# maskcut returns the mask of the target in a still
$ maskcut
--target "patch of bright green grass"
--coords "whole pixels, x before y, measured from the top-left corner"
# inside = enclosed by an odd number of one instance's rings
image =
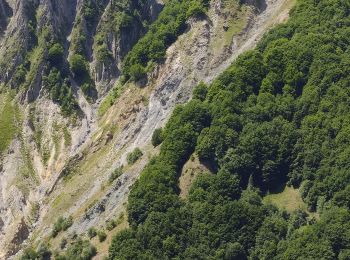
[[[288,212],[292,212],[298,209],[303,209],[301,210],[307,211],[307,206],[303,201],[300,194],[299,189],[295,189],[291,187],[286,186],[283,191],[279,193],[271,194],[266,195],[263,199],[264,203],[270,203],[276,206],[280,209],[284,209]]]
[[[15,118],[15,114],[16,112],[14,107],[11,103],[10,99],[7,97],[2,97],[4,98],[0,98],[1,103],[0,108],[0,153],[2,153],[7,149],[15,135],[16,129]]]
[[[118,82],[113,88],[110,92],[102,102],[98,110],[98,116],[102,117],[106,112],[115,102],[121,95],[122,94],[123,88],[122,84],[118,81]]]

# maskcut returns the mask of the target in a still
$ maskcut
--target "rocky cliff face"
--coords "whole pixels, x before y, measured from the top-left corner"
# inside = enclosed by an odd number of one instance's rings
[[[2,35],[7,26],[9,18],[12,16],[12,10],[8,3],[3,0],[1,1],[0,2],[0,34]]]
[[[141,8],[132,1],[127,8],[129,13],[132,13],[136,11],[140,13],[140,17],[138,18],[133,17],[132,21],[130,26],[122,27],[116,32],[115,28],[109,26],[113,19],[110,14],[116,9],[115,4],[111,4],[107,6],[97,27],[101,36],[105,37],[106,41],[106,46],[112,55],[106,60],[99,60],[98,55],[98,48],[94,48],[93,53],[93,57],[92,68],[99,91],[102,95],[109,89],[105,86],[110,86],[120,74],[120,72],[122,65],[122,60],[142,35],[144,35],[147,31],[143,23],[146,21],[151,24],[155,20],[162,9],[163,5],[161,1],[153,0],[149,0],[146,5]]]
[[[10,121],[16,128],[15,134],[0,156],[0,259],[8,259],[28,244],[36,244],[49,238],[53,223],[60,216],[73,216],[73,225],[67,230],[67,234],[83,234],[91,227],[103,226],[109,220],[118,217],[125,209],[125,204],[129,190],[150,157],[159,152],[149,144],[154,129],[164,125],[175,105],[189,100],[193,87],[201,81],[210,82],[242,52],[252,47],[268,28],[285,19],[292,4],[289,0],[269,0],[265,2],[248,2],[240,6],[235,2],[220,0],[211,0],[207,17],[191,18],[188,22],[186,32],[168,49],[165,61],[148,74],[148,85],[141,88],[129,82],[122,86],[118,82],[123,59],[130,49],[147,31],[146,23],[152,23],[161,11],[164,3],[154,0],[148,1],[126,27],[110,27],[110,21],[118,12],[132,14],[139,7],[133,3],[115,7],[116,1],[92,1],[100,9],[91,29],[87,30],[86,23],[80,24],[84,19],[84,4],[90,1],[52,0],[31,1],[13,0],[0,0],[0,56],[5,57],[0,63],[0,99],[14,109]],[[70,76],[71,85],[80,112],[71,117],[64,116],[57,102],[53,102],[42,80],[46,70],[48,50],[40,44],[43,40],[54,38],[63,43],[65,55],[64,66],[68,67],[68,59],[74,52],[73,43],[76,35],[85,30],[87,36],[84,43],[87,49],[90,72],[98,94],[97,101],[90,101],[84,95],[79,84]],[[124,167],[124,173],[111,183],[107,179],[118,166],[126,165],[126,155],[136,147],[140,147],[144,155],[136,164]],[[20,65],[28,71],[20,87],[16,85]],[[99,47],[105,47],[110,54],[106,60],[99,57]],[[50,242],[55,249],[63,236],[59,235]],[[5,115],[5,107],[0,105],[0,117]],[[119,97],[111,102],[110,96],[117,92]],[[106,250],[102,248],[97,257],[102,257]],[[50,36],[44,33],[50,27]],[[97,45],[101,38],[104,45]],[[102,110],[106,103],[112,103]]]

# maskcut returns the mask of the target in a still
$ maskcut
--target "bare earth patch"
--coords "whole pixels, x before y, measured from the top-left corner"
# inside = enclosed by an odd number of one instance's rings
[[[189,161],[183,167],[181,175],[179,179],[180,197],[184,199],[187,198],[188,194],[189,194],[190,188],[195,180],[196,180],[197,176],[206,172],[210,172],[209,169],[200,162],[197,156],[193,155],[192,155]]]

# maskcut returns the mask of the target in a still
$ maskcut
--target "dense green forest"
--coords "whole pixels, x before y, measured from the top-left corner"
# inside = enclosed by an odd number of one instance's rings
[[[194,92],[193,99],[188,104],[177,107],[165,128],[154,135],[155,146],[162,142],[159,156],[152,159],[131,191],[128,207],[129,229],[123,231],[114,238],[109,250],[110,259],[340,259],[350,259],[350,148],[350,87],[350,0],[299,0],[297,5],[291,12],[289,21],[270,31],[259,43],[256,49],[242,55],[210,85],[200,84]],[[288,213],[268,204],[262,203],[262,196],[285,185],[300,187],[302,198],[307,204],[310,212],[317,212],[317,217],[311,217],[301,209],[293,213]],[[192,186],[187,200],[179,197],[179,176],[183,166],[195,152],[203,164],[212,169],[210,173],[200,175]],[[140,64],[132,61],[138,54],[134,51],[127,57],[126,64]],[[153,58],[148,57],[141,65],[143,70],[147,62]],[[131,78],[133,73],[126,72]]]

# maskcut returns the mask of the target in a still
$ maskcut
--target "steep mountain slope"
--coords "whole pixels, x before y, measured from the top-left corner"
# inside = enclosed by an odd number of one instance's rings
[[[152,137],[154,145],[161,143],[159,155],[150,160],[129,194],[127,212],[130,227],[115,236],[109,249],[109,259],[349,259],[350,235],[349,187],[350,183],[348,147],[349,131],[349,49],[350,37],[348,25],[350,21],[349,2],[332,0],[318,1],[301,0],[292,11],[288,21],[267,33],[254,49],[239,56],[232,65],[208,85],[201,83],[195,88],[192,101],[175,109],[163,130]],[[191,169],[194,176],[189,192],[183,194],[186,187],[183,183],[187,173]]]
[[[1,40],[1,52],[3,57],[1,67],[1,81],[15,90],[10,93],[5,86],[3,92],[3,100],[13,104],[18,112],[9,122],[13,121],[17,128],[16,137],[12,142],[7,152],[4,144],[4,152],[1,156],[1,194],[2,243],[7,243],[13,241],[18,244],[27,237],[27,231],[23,236],[17,226],[23,226],[24,230],[36,219],[36,209],[50,187],[57,181],[64,166],[69,158],[77,153],[82,143],[87,140],[96,120],[95,105],[88,102],[80,89],[74,87],[74,83],[72,78],[72,86],[81,111],[71,118],[61,114],[60,101],[52,102],[47,87],[42,80],[42,76],[46,71],[48,50],[47,44],[51,41],[61,41],[67,51],[69,50],[69,36],[75,20],[82,20],[84,5],[93,2],[55,1],[13,1],[8,3],[12,8],[13,14],[3,38]],[[120,48],[124,51],[117,54],[121,56],[132,46],[128,39],[132,37],[126,28],[121,30],[120,34],[112,34],[114,41],[112,48]],[[141,11],[145,12],[145,20],[153,21],[161,9],[161,5],[156,2],[148,2]],[[139,24],[134,25],[134,38],[142,36],[146,30]],[[104,1],[107,13],[111,5]],[[123,10],[136,7],[126,5]],[[1,246],[2,250],[13,249]],[[63,60],[63,68],[68,66]],[[104,84],[106,89],[110,88],[108,84]],[[4,128],[3,137],[8,129]],[[42,36],[48,31],[50,35]],[[35,219],[29,221],[27,217]],[[10,144],[7,140],[6,145]]]
[[[71,234],[83,234],[93,226],[102,228],[108,220],[114,219],[124,212],[129,188],[135,181],[151,156],[158,153],[158,149],[151,146],[150,142],[153,130],[164,125],[176,104],[188,101],[194,87],[201,81],[210,82],[232,62],[242,52],[253,47],[266,31],[275,24],[285,20],[292,3],[286,0],[262,1],[241,3],[219,0],[211,1],[206,15],[191,16],[182,35],[167,49],[164,61],[154,66],[147,76],[147,81],[134,83],[119,78],[123,68],[122,61],[133,46],[147,31],[148,25],[154,22],[165,4],[157,1],[62,1],[56,0],[34,1],[10,1],[0,0],[0,53],[3,58],[0,63],[1,99],[1,118],[9,117],[4,122],[5,127],[0,128],[1,133],[0,194],[0,257],[5,259],[22,249],[23,242],[36,245],[41,241],[49,241],[56,250],[61,240]],[[50,239],[53,224],[60,216],[72,216],[73,222],[67,232]],[[137,147],[141,147],[144,156],[133,165],[127,165],[126,156]],[[122,176],[112,182],[108,180],[112,171],[124,164]],[[78,64],[84,65],[77,71]]]
[[[127,212],[130,227],[115,236],[109,249],[109,259],[330,259],[348,259],[350,255],[349,161],[349,94],[350,2],[327,0],[322,1],[300,0],[291,12],[289,20],[266,34],[255,49],[239,56],[235,62],[209,85],[202,83],[195,88],[192,101],[176,108],[161,133],[153,136],[153,144],[161,143],[159,155],[151,159],[129,194]],[[187,185],[183,183],[187,173],[191,169],[194,180],[188,193],[184,194]]]

